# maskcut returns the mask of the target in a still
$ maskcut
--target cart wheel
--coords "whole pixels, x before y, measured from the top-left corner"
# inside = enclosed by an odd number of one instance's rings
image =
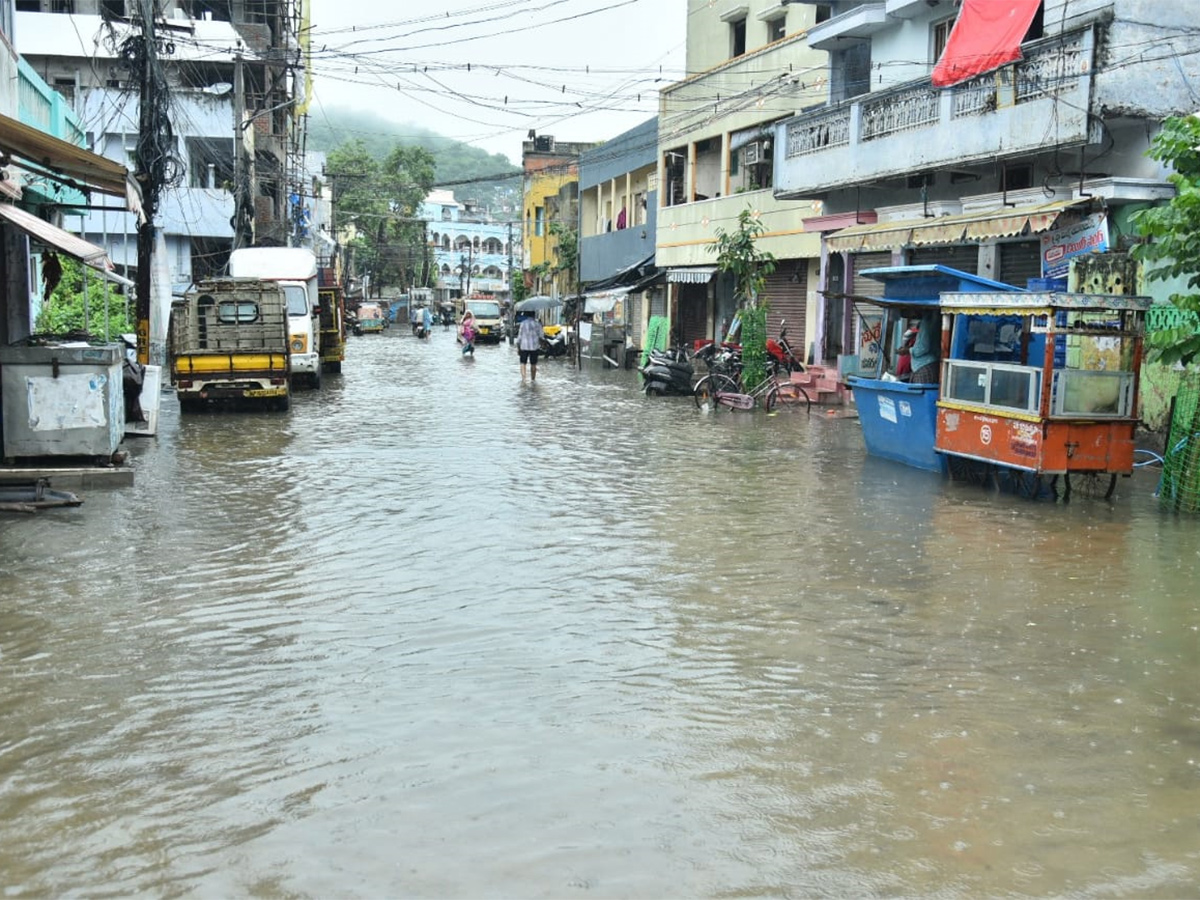
[[[987,487],[991,480],[990,466],[980,462],[948,454],[948,466],[952,479],[976,486]]]
[[[1116,474],[1094,472],[1076,473],[1077,484],[1076,488],[1083,497],[1091,499],[1111,499],[1114,492],[1117,476]],[[1066,476],[1067,491],[1064,500],[1068,499],[1072,491],[1072,479],[1069,472]]]
[[[1012,482],[1016,495],[1035,501],[1041,497],[1046,487],[1043,476],[1039,473],[1020,470],[1013,472]]]

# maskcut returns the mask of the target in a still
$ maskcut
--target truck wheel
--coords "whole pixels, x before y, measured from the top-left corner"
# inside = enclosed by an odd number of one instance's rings
[[[187,398],[179,397],[180,412],[188,414],[197,413],[202,411],[204,407],[204,401],[193,398]]]
[[[314,390],[318,390],[321,388],[322,380],[322,368],[319,364],[311,376],[311,386]]]
[[[291,403],[290,390],[289,393],[276,400],[275,407],[279,412],[287,412],[290,408]]]

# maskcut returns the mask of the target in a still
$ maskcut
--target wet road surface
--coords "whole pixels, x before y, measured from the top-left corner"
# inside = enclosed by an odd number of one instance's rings
[[[641,397],[632,373],[544,361],[536,385],[520,383],[515,350],[502,344],[461,360],[447,331],[423,343],[400,328],[351,340],[344,375],[297,397],[291,414],[180,415],[166,396],[159,437],[134,444],[135,486],[87,493],[83,507],[0,518],[0,886],[6,896],[503,897],[1200,896],[1200,527],[1157,511],[1150,472],[1120,482],[1115,502],[1030,503],[864,457],[857,422],[823,416],[701,414],[688,399]]]

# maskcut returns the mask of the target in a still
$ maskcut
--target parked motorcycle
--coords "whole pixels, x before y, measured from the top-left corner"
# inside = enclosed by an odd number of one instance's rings
[[[560,330],[552,336],[543,336],[541,343],[541,354],[546,357],[558,357],[566,355],[567,351],[567,345],[565,328]]]
[[[646,396],[673,395],[692,395],[694,368],[685,350],[680,347],[663,351],[651,351],[647,364],[639,368],[644,380],[643,389]]]
[[[769,339],[766,344],[768,355],[779,369],[788,373],[805,371],[805,366],[802,360],[796,355],[787,338],[786,319],[782,319],[780,323],[780,331],[778,341]]]

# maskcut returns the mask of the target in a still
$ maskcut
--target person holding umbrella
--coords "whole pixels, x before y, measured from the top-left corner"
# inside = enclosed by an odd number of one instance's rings
[[[517,340],[522,381],[526,380],[526,365],[530,366],[530,382],[536,380],[538,358],[543,332],[542,327],[533,312],[524,312],[519,326]]]

